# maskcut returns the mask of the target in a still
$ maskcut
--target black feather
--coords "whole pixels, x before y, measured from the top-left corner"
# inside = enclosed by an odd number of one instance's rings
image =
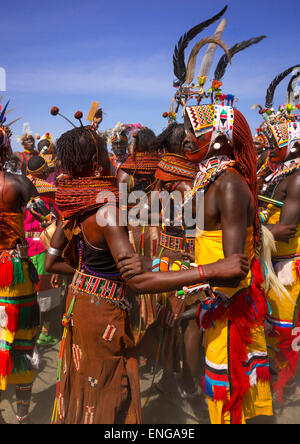
[[[190,41],[206,28],[223,16],[228,6],[226,5],[218,14],[211,18],[195,26],[188,31],[182,36],[180,38],[174,50],[173,58],[174,74],[178,81],[174,82],[174,85],[181,86],[185,82],[186,76],[186,69],[184,52],[188,45]]]
[[[299,72],[293,76],[290,81],[288,85],[287,91],[288,101],[290,104],[291,95],[293,92],[293,83],[296,79],[300,77],[300,72]]]
[[[271,108],[273,104],[273,101],[275,90],[279,83],[296,68],[300,68],[300,65],[295,65],[286,70],[277,76],[270,84],[266,94],[265,107],[267,108]]]
[[[265,36],[260,36],[258,37],[249,39],[236,44],[231,48],[230,47],[229,51],[231,55],[231,58],[236,54],[241,51],[253,45],[258,43],[265,38],[267,37]],[[228,64],[229,63],[228,58],[226,54],[224,54],[220,59],[217,65],[214,75],[214,79],[220,81],[223,77]]]

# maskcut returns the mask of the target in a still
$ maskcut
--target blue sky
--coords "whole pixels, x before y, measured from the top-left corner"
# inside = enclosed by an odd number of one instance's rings
[[[223,91],[239,96],[238,108],[246,115],[253,132],[260,122],[258,114],[249,108],[255,103],[264,104],[265,93],[270,82],[278,73],[295,64],[300,63],[299,47],[299,0],[223,0],[187,2],[182,0],[119,1],[85,0],[53,0],[49,2],[41,2],[36,0],[12,1],[5,3],[5,10],[1,25],[2,37],[0,64],[6,70],[7,82],[6,98],[11,100],[11,107],[17,108],[9,115],[13,118],[23,116],[22,120],[12,127],[14,134],[22,135],[23,123],[28,122],[33,133],[43,134],[49,130],[55,139],[70,128],[65,120],[50,115],[49,111],[52,105],[58,106],[63,114],[72,119],[75,112],[80,109],[86,117],[92,101],[99,101],[105,113],[102,129],[112,128],[118,121],[129,123],[142,123],[158,133],[167,125],[161,114],[167,110],[174,91],[172,84],[174,77],[172,59],[174,47],[180,36],[193,26],[217,13],[227,4],[227,27],[223,37],[229,47],[238,42],[258,35],[267,35],[267,39],[234,57],[225,74]],[[287,79],[276,91],[274,104],[279,105],[285,102]],[[200,34],[199,38],[211,35],[215,31],[216,23]],[[219,48],[211,74],[212,80],[214,68],[222,52]],[[13,149],[21,149],[13,137]],[[185,52],[187,58],[196,38]]]

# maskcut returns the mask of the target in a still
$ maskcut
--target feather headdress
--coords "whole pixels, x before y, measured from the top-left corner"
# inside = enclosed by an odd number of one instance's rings
[[[119,122],[118,122],[114,128],[106,130],[104,134],[107,139],[110,139],[110,141],[120,140],[121,137],[124,136],[129,140],[132,136],[138,129],[142,127],[142,125],[140,124],[126,124]]]
[[[228,50],[231,58],[236,54],[241,51],[253,45],[258,43],[267,37],[263,35],[264,36],[261,36],[249,39],[236,44]],[[220,59],[215,70],[214,75],[214,79],[218,81],[221,81],[224,76],[229,60],[226,53]]]
[[[180,38],[174,50],[173,59],[174,74],[178,81],[174,81],[174,86],[180,87],[184,84],[186,80],[186,76],[185,51],[191,41],[200,33],[209,26],[221,18],[227,10],[227,6],[225,6],[220,12],[208,20],[204,21],[192,28],[188,31],[182,36]]]
[[[273,104],[275,90],[280,83],[282,81],[293,71],[297,68],[300,68],[299,64],[291,67],[286,70],[275,77],[270,84],[267,90],[265,102],[265,107],[268,108],[272,108]]]
[[[186,66],[184,58],[184,52],[190,41],[204,29],[222,17],[227,9],[227,5],[223,10],[213,17],[191,29],[181,37],[175,49],[173,57],[174,73],[177,79],[173,85],[178,88],[170,104],[168,113],[163,113],[163,116],[169,118],[169,123],[175,120],[180,105],[185,108],[189,99],[196,98],[198,106],[203,97],[211,97],[212,103],[219,103],[219,98],[223,104],[233,105],[234,97],[232,94],[226,95],[222,94],[220,88],[222,84],[221,80],[223,77],[227,66],[233,56],[239,52],[263,40],[267,36],[261,36],[249,39],[238,43],[229,49],[226,44],[222,39],[226,24],[226,20],[222,19],[213,35],[204,38],[197,42],[192,49]],[[225,53],[220,59],[215,72],[215,76],[211,87],[205,94],[204,86],[208,77],[213,61],[216,49],[219,45]],[[199,52],[205,45],[209,45],[202,60],[196,86],[194,80],[196,63]]]

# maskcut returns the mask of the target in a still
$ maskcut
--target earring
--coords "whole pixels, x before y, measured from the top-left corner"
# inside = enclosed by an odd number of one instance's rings
[[[219,150],[221,148],[221,144],[218,142],[216,142],[213,146],[213,147],[215,150]]]
[[[99,167],[95,170],[94,175],[96,177],[100,177],[102,176],[103,168],[101,166],[97,166]]]

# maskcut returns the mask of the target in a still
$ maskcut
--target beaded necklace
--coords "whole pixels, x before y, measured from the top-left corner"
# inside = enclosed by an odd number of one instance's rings
[[[230,159],[226,156],[216,156],[206,160],[202,161],[199,165],[200,170],[196,177],[193,188],[190,192],[187,193],[185,199],[184,203],[185,203],[192,199],[196,192],[200,190],[204,193],[208,188],[215,180],[229,169],[236,167],[236,161]]]
[[[138,152],[134,155],[129,155],[125,161],[120,167],[121,169],[128,170],[133,173],[137,172],[140,174],[154,174],[157,167],[159,161],[159,157],[157,153],[142,152]]]
[[[197,172],[197,168],[196,164],[190,161],[184,156],[171,153],[163,155],[158,165],[155,175],[156,178],[162,180],[166,182],[171,181],[189,180],[190,181],[195,179]]]
[[[63,219],[67,219],[71,217],[80,216],[88,212],[101,207],[106,204],[118,204],[119,192],[114,177],[87,177],[74,179],[63,175],[58,181],[58,185],[56,195],[56,204],[60,212]],[[97,198],[101,192],[101,201]]]
[[[267,177],[265,181],[272,187],[271,197],[273,197],[276,190],[281,181],[298,170],[300,169],[300,159],[298,158],[299,159],[295,159],[285,162],[279,166],[277,170],[269,176]]]
[[[267,158],[264,163],[261,167],[259,171],[258,172],[258,177],[264,176],[265,175],[270,171],[274,173],[275,173],[275,170],[276,166],[270,162],[270,157],[268,154]]]

